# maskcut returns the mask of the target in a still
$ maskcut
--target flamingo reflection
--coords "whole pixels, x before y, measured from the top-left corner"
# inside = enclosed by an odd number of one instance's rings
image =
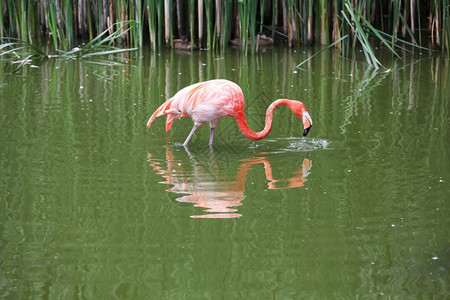
[[[157,174],[161,175],[166,180],[159,183],[173,185],[167,191],[185,195],[175,199],[179,202],[186,203],[192,203],[197,207],[203,207],[208,214],[190,216],[193,218],[237,218],[243,216],[237,212],[237,207],[242,206],[242,201],[245,197],[245,184],[249,170],[256,164],[263,164],[265,171],[265,176],[268,181],[268,189],[285,189],[303,187],[311,167],[311,159],[304,158],[302,165],[297,170],[293,172],[291,177],[287,179],[274,179],[271,164],[267,158],[265,153],[260,153],[253,157],[242,159],[239,165],[236,176],[225,176],[220,174],[221,170],[215,161],[213,152],[209,162],[196,163],[192,164],[193,170],[189,172],[183,170],[183,161],[175,159],[169,147],[167,147],[165,161],[154,157],[148,152],[148,161]],[[191,160],[196,161],[195,157],[185,148]]]

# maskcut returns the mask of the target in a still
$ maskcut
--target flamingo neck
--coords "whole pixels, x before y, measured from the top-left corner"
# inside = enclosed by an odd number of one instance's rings
[[[290,107],[291,100],[284,99],[280,99],[275,101],[267,108],[265,120],[265,125],[263,130],[259,132],[255,132],[251,129],[250,129],[246,120],[245,113],[244,111],[239,112],[238,116],[235,118],[241,131],[243,135],[252,140],[259,140],[265,138],[269,133],[271,131],[273,118],[273,113],[276,107],[280,105],[286,105]]]

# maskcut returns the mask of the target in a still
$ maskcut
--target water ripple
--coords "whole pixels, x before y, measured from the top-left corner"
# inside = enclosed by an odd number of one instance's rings
[[[308,139],[304,138],[298,138],[292,137],[290,138],[286,138],[268,139],[261,143],[251,145],[250,148],[254,149],[258,149],[260,151],[267,151],[269,148],[271,153],[276,153],[299,152],[311,152],[321,150],[329,150],[334,149],[330,146],[331,142],[329,140],[317,138]]]

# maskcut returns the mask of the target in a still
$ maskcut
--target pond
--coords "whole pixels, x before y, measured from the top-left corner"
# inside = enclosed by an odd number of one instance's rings
[[[52,60],[25,67],[15,74],[10,63],[1,64],[0,99],[0,297],[8,299],[27,298],[211,299],[386,298],[444,298],[449,296],[450,268],[449,219],[450,174],[449,61],[426,52],[406,53],[400,61],[380,50],[378,56],[386,68],[377,70],[366,66],[363,56],[350,61],[333,52],[326,52],[297,68],[314,50],[292,50],[274,47],[246,57],[232,49],[225,54],[209,52],[143,51],[112,60]],[[148,132],[146,122],[155,109],[182,88],[194,82],[223,77],[240,85],[246,98],[246,113],[250,127],[256,131],[263,129],[265,112],[272,101],[279,98],[298,99],[306,105],[314,124],[308,135],[302,138],[303,123],[284,105],[275,111],[272,131],[265,140],[251,141],[243,136],[232,117],[219,120],[213,147],[208,147],[209,125],[199,127],[187,149],[181,145],[194,124],[188,117],[176,120],[166,140],[165,117],[157,118]]]

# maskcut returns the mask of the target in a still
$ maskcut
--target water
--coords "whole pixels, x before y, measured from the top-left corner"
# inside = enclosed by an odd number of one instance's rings
[[[294,67],[309,54],[274,48],[254,56],[243,58],[237,50],[220,56],[206,51],[190,53],[163,52],[155,54],[145,51],[135,56],[116,59],[114,64],[103,60],[50,60],[12,75],[10,63],[2,64],[0,87],[0,297],[8,299],[27,298],[109,298],[132,299],[153,298],[224,299],[373,298],[449,298],[449,269],[450,265],[449,226],[450,165],[449,156],[449,80],[448,61],[423,53],[405,54],[401,62],[379,52],[380,61],[391,70],[373,70],[361,62],[344,60],[334,53],[325,53],[298,69]],[[214,78],[224,78],[237,82],[244,91],[249,126],[255,130],[263,128],[266,107],[278,97],[303,100],[315,124],[306,138],[302,138],[303,124],[286,107],[276,109],[272,131],[266,139],[254,143],[242,136],[233,119],[225,118],[218,123],[214,148],[208,148],[209,128],[205,125],[197,131],[187,149],[181,145],[193,125],[189,118],[177,119],[166,141],[163,118],[157,119],[147,133],[145,124],[150,114],[167,98],[186,85]]]

